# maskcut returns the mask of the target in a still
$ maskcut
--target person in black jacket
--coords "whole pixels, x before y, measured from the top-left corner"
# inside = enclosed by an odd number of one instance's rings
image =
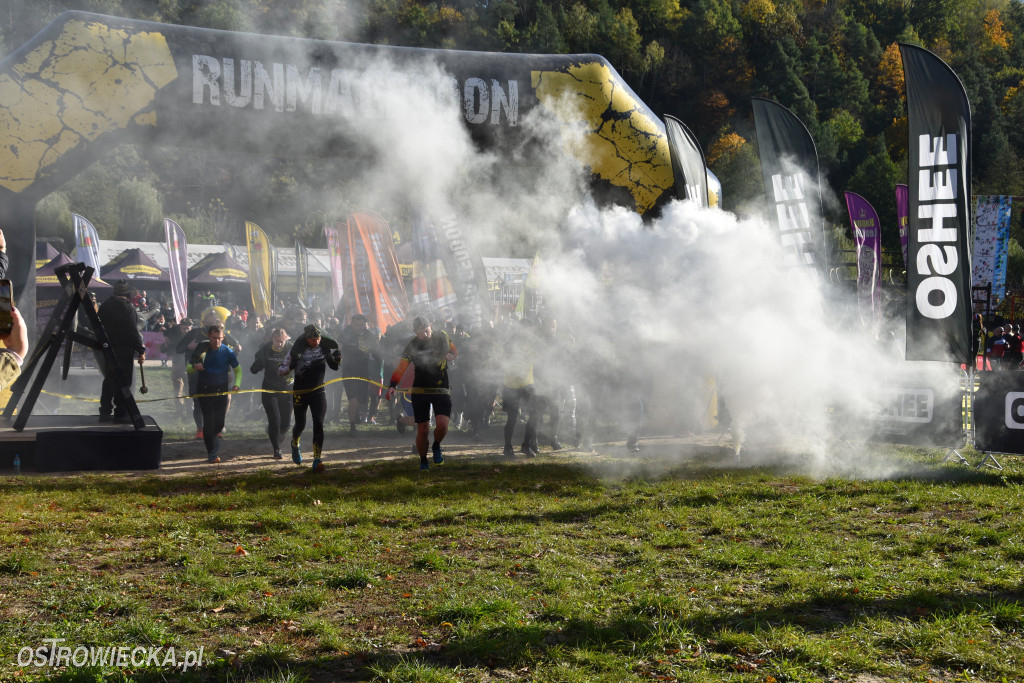
[[[281,444],[284,435],[290,428],[293,397],[291,393],[294,381],[294,375],[290,372],[283,376],[278,374],[279,367],[286,363],[289,352],[285,345],[289,337],[283,326],[276,326],[271,333],[271,340],[259,347],[249,371],[252,375],[264,372],[261,399],[268,421],[267,431],[274,450],[273,458],[277,460],[282,459]]]
[[[121,378],[126,382],[127,391],[131,391],[133,380],[133,362],[137,353],[140,365],[145,361],[145,348],[142,335],[139,329],[137,312],[128,300],[129,290],[126,280],[119,280],[114,288],[114,294],[99,307],[98,316],[108,339]],[[118,377],[115,367],[104,362],[101,366],[103,370],[103,380],[100,399],[99,416],[100,422],[117,422],[121,423],[129,421],[123,387],[118,381]]]
[[[327,402],[324,381],[327,366],[336,371],[340,367],[341,353],[336,341],[323,335],[321,329],[313,323],[304,328],[302,336],[295,341],[284,364],[279,367],[278,374],[283,377],[290,371],[294,371],[293,399],[294,417],[291,446],[293,463],[302,464],[300,438],[306,424],[306,409],[309,408],[313,424],[313,472],[321,472],[325,469],[321,457],[324,435],[323,425],[327,407]]]

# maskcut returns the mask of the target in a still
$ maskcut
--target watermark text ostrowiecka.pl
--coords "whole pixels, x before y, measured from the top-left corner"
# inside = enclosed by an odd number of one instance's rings
[[[193,650],[176,649],[172,646],[79,646],[61,645],[67,640],[63,638],[46,638],[40,647],[25,646],[20,649],[17,656],[17,666],[22,667],[38,667],[159,668],[179,669],[183,672],[203,665],[203,647]]]

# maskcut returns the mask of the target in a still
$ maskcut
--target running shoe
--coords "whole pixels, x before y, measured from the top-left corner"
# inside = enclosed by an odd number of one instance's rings
[[[423,471],[429,470],[429,464],[427,460],[425,459],[421,459],[420,464],[420,470]]]
[[[440,443],[434,442],[432,445],[433,459],[434,463],[439,465],[443,463],[444,459]]]
[[[514,449],[510,446],[505,446],[503,452],[503,456],[507,458],[514,459],[516,456]]]
[[[292,459],[295,464],[302,464],[302,458],[300,445],[296,444],[291,446],[292,454]]]
[[[216,464],[221,462],[220,458],[214,454],[211,453],[209,457],[208,458],[208,463],[212,464]]]
[[[280,449],[275,449],[273,456],[274,460],[281,460],[283,459],[283,455]]]
[[[320,458],[314,458],[312,465],[312,471],[315,473],[321,473],[325,471],[325,467]]]

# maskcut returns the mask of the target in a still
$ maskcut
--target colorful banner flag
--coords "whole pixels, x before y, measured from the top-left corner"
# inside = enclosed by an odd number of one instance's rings
[[[265,232],[254,223],[245,221],[249,268],[249,276],[251,295],[255,313],[267,319],[273,316],[273,303],[271,285],[272,266],[271,261],[271,246]]]
[[[333,309],[336,315],[340,315],[339,307],[342,301],[344,291],[342,257],[343,249],[338,230],[329,226],[324,226],[323,230],[326,238],[329,257],[329,268],[331,276]]]
[[[971,360],[971,327],[972,319],[969,234],[969,201],[971,194],[971,118],[969,102],[960,80],[945,62],[929,51],[909,44],[900,44],[905,79],[909,138],[909,181],[906,359],[963,362]]]
[[[909,187],[905,184],[896,184],[895,191],[899,235],[903,258],[904,267],[907,268],[909,219]]]
[[[788,109],[770,100],[756,97],[752,100],[764,187],[770,205],[774,206],[774,219],[780,234],[781,243],[786,251],[785,265],[814,268],[822,276],[828,271],[824,256],[824,230],[822,206],[819,184],[819,166],[815,147],[810,135],[803,123]]]
[[[306,248],[302,245],[300,241],[296,240],[295,245],[296,277],[297,297],[300,304],[304,307],[308,304],[308,257]]]
[[[429,311],[436,320],[452,321],[455,317],[457,299],[441,258],[440,246],[434,224],[426,219],[421,213],[413,219],[412,230],[413,271],[412,286],[412,303],[418,307]]]
[[[995,311],[1005,296],[1006,282],[1006,273],[1012,202],[1012,196],[982,196],[977,197],[977,204],[972,255],[972,286],[985,286],[991,284],[990,308]]]
[[[347,239],[342,248],[346,275],[345,290],[350,296],[346,319],[357,313],[363,314],[377,327],[383,331],[406,318],[408,314],[408,301],[393,245],[390,228],[384,219],[377,214],[365,211],[351,214],[347,221]]]
[[[92,223],[79,214],[72,214],[76,244],[74,258],[76,262],[80,262],[94,269],[97,278],[102,265],[99,261],[99,235]]]
[[[680,199],[687,199],[706,209],[709,205],[708,179],[704,154],[694,134],[679,120],[667,114],[664,120],[668,141],[671,162],[675,180],[676,196]]]
[[[183,230],[175,221],[165,218],[164,221],[166,241],[166,247],[168,254],[168,270],[175,322],[179,322],[188,315],[188,298],[187,294],[188,276],[187,245],[186,235]]]
[[[440,256],[457,299],[458,315],[459,323],[469,329],[476,325],[482,325],[491,318],[488,283],[482,260],[477,251],[469,233],[462,225],[464,215],[458,207],[451,205],[437,211],[439,219],[434,222],[438,243],[440,247]]]
[[[879,323],[881,308],[881,251],[880,226],[877,213],[870,203],[860,195],[850,192],[843,192],[856,245],[858,275],[857,280],[857,290],[860,316],[863,324],[873,329]]]

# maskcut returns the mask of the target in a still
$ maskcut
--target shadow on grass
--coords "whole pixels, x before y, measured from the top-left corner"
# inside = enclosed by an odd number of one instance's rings
[[[901,622],[918,623],[941,617],[949,619],[981,611],[989,615],[991,626],[1006,630],[1018,630],[1024,627],[1023,591],[997,593],[939,593],[920,591],[897,599],[874,599],[840,594],[780,605],[763,610],[736,614],[713,613],[693,615],[683,602],[656,600],[634,605],[602,621],[541,615],[535,621],[515,626],[504,625],[485,630],[471,637],[450,642],[439,650],[390,651],[374,653],[371,664],[382,670],[410,661],[441,667],[515,668],[550,658],[548,651],[554,649],[564,653],[566,648],[613,654],[628,658],[644,652],[663,652],[665,647],[678,646],[681,633],[685,640],[712,644],[721,641],[723,633],[764,636],[765,631],[793,627],[805,632],[826,636],[866,620],[879,618]],[[718,648],[724,653],[731,653],[735,646],[726,639]]]
[[[510,461],[495,455],[461,455],[456,447],[449,451],[446,465],[420,473],[412,455],[397,461],[395,443],[361,446],[358,462],[328,462],[328,473],[313,475],[307,466],[266,469],[237,473],[227,470],[171,477],[145,476],[127,478],[92,473],[63,477],[28,477],[0,482],[0,493],[79,491],[85,489],[99,494],[149,496],[157,500],[182,495],[214,494],[238,490],[265,495],[267,503],[288,503],[297,490],[316,489],[316,496],[323,501],[338,499],[389,502],[400,496],[405,500],[497,492],[518,493],[561,491],[567,487],[594,488],[606,483],[605,473],[615,472],[615,468],[579,459],[561,462],[550,456],[534,461]],[[683,446],[665,457],[647,460],[632,460],[613,480],[656,481],[666,479],[701,481],[732,473],[737,480],[767,475],[785,479],[804,476],[788,467],[737,468],[721,464],[718,451],[729,452],[725,448]],[[908,461],[905,466],[886,477],[888,481],[924,481],[960,485],[1005,487],[1024,484],[1024,475]],[[755,501],[780,499],[788,493],[755,488],[728,495]],[[680,505],[700,506],[721,503],[721,499],[699,492],[673,501]],[[835,493],[848,496],[867,495],[867,489],[852,488]]]

